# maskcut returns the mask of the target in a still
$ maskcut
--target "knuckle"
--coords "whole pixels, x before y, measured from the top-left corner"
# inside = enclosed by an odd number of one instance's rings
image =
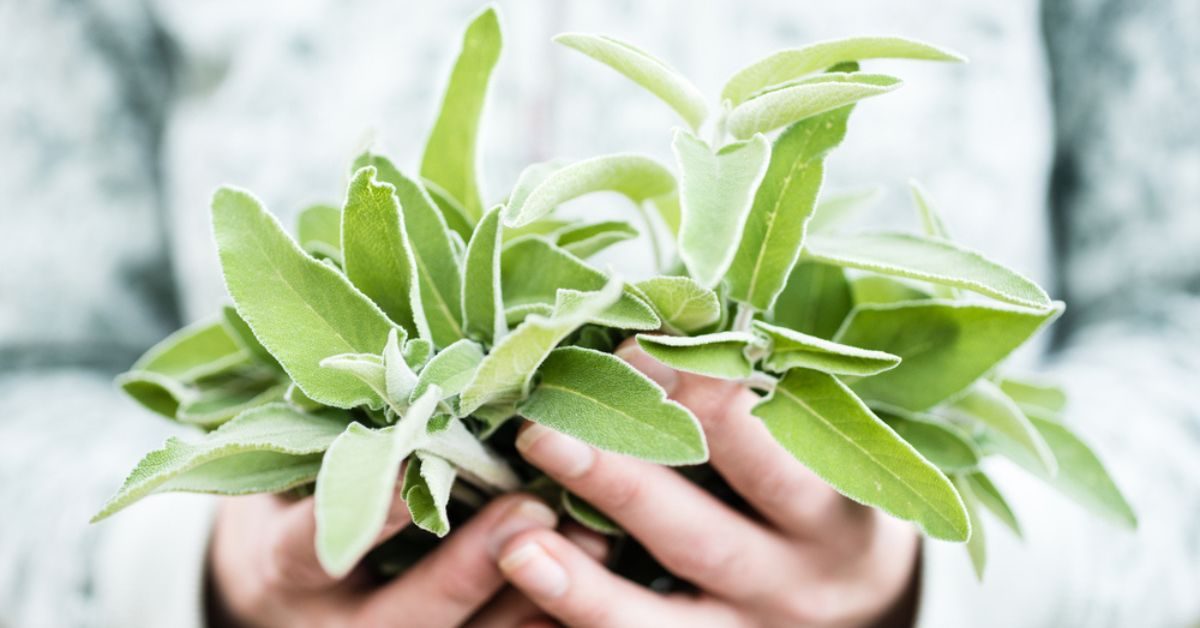
[[[463,564],[440,564],[430,571],[431,583],[433,596],[440,602],[446,602],[457,608],[472,608],[492,596],[495,588],[493,581],[500,576],[493,578],[482,569],[468,567]]]
[[[618,510],[625,508],[635,503],[640,499],[643,489],[643,481],[638,477],[631,474],[623,474],[597,484],[595,489],[596,495],[590,499],[605,508]]]
[[[753,475],[749,489],[754,495],[768,507],[777,507],[795,503],[800,496],[799,484],[788,468],[781,468],[777,465],[760,465],[757,473]]]
[[[706,538],[696,538],[679,546],[683,549],[671,559],[672,567],[683,575],[704,582],[710,582],[719,578],[724,579],[733,567],[736,559],[736,551],[731,543],[720,542]]]
[[[789,625],[829,625],[839,623],[844,619],[839,611],[836,592],[827,587],[815,586],[802,591],[793,590],[785,594],[776,603],[780,617],[784,619],[783,623]]]

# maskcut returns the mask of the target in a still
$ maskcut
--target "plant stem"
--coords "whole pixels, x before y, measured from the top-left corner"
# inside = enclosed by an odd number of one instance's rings
[[[737,306],[737,310],[732,328],[733,331],[749,331],[756,310],[752,307],[744,303],[739,302]]]
[[[713,126],[711,130],[710,145],[713,151],[719,150],[724,142],[726,131],[726,122],[728,111],[727,107],[724,102],[714,120]]]
[[[773,391],[778,381],[775,377],[759,371],[755,371],[748,377],[743,379],[742,383],[752,388],[769,392]]]

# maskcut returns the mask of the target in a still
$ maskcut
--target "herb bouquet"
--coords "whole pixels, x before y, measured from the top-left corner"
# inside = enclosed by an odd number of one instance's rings
[[[331,575],[345,574],[372,548],[398,481],[419,533],[407,532],[409,547],[428,546],[492,493],[527,489],[550,497],[586,526],[619,534],[610,521],[521,462],[512,446],[516,416],[546,425],[601,448],[668,465],[700,465],[708,459],[705,438],[694,416],[610,352],[631,334],[650,355],[673,368],[743,382],[764,395],[753,412],[788,451],[844,495],[916,524],[928,536],[965,543],[978,572],[983,569],[982,509],[1020,535],[1018,520],[980,465],[988,454],[1007,457],[1099,513],[1133,526],[1135,516],[1095,455],[1061,420],[1065,397],[1052,387],[1003,375],[997,365],[1063,310],[1029,279],[953,242],[926,194],[913,187],[922,233],[842,234],[838,221],[861,197],[821,194],[825,156],[843,140],[855,102],[897,89],[899,78],[860,71],[858,62],[881,57],[961,62],[954,52],[896,37],[849,38],[778,52],[737,72],[724,87],[715,113],[689,81],[643,50],[609,37],[566,33],[555,40],[613,68],[665,101],[687,124],[674,132],[675,171],[645,156],[620,154],[527,167],[504,202],[490,208],[481,200],[476,169],[478,124],[502,40],[497,12],[488,7],[469,23],[417,175],[405,174],[384,156],[369,152],[356,159],[343,207],[315,206],[302,212],[295,241],[251,193],[225,186],[212,199],[213,230],[232,306],[214,320],[183,328],[150,350],[118,382],[131,397],[159,414],[207,431],[195,441],[171,440],[145,457],[95,519],[103,519],[153,492],[186,491],[229,494],[315,490],[318,558]],[[556,206],[596,192],[617,192],[634,204],[662,274],[633,284],[589,265],[585,259],[640,232],[627,221],[580,222],[557,218]]]

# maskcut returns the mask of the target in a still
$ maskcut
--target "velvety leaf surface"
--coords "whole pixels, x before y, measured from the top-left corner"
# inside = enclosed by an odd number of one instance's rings
[[[589,323],[615,329],[646,331],[658,329],[661,325],[660,319],[651,307],[638,297],[625,293],[617,302],[587,319]],[[568,289],[560,289],[556,296],[555,311],[569,311],[582,306],[584,301],[591,298],[592,293]]]
[[[980,504],[974,493],[971,484],[962,477],[954,476],[953,482],[960,495],[967,510],[971,524],[971,537],[967,539],[965,547],[977,578],[982,581],[987,559],[987,546],[984,526],[982,521]]]
[[[509,310],[533,304],[553,305],[557,302],[559,289],[589,292],[602,289],[609,280],[606,275],[559,247],[543,239],[531,237],[512,242],[503,249],[501,259],[501,282],[504,303]],[[633,301],[634,295],[628,294],[621,297],[621,301]],[[525,311],[545,311],[540,308]],[[630,304],[630,308],[637,308],[637,304]]]
[[[472,341],[463,339],[438,352],[421,371],[411,394],[413,400],[423,395],[430,385],[437,385],[447,398],[460,393],[473,376],[484,356],[482,346]]]
[[[608,191],[620,193],[637,203],[675,191],[675,179],[670,171],[653,159],[635,154],[617,154],[596,157],[562,167],[544,176],[536,186],[528,186],[528,192],[514,193],[502,216],[507,227],[521,227],[541,218],[555,209],[558,205],[590,193]]]
[[[849,222],[861,212],[877,204],[885,195],[884,189],[877,185],[834,191],[823,191],[808,225],[808,231],[814,233],[824,233],[836,231]]]
[[[974,472],[978,467],[981,455],[978,449],[966,434],[948,424],[915,416],[902,417],[895,415],[884,415],[885,422],[902,438],[911,445],[924,457],[947,474]]]
[[[423,178],[420,182],[440,211],[443,218],[449,229],[465,241],[471,237],[474,222],[467,216],[466,211],[460,202],[434,182]]]
[[[882,275],[866,275],[855,278],[851,283],[851,291],[853,295],[853,300],[856,305],[877,304],[884,304],[933,298],[933,292],[916,282]]]
[[[462,317],[466,334],[471,338],[485,342],[491,342],[507,333],[501,285],[501,242],[500,206],[489,211],[478,224],[468,244],[465,256],[462,299]]]
[[[656,311],[662,323],[668,330],[683,334],[692,333],[712,325],[719,320],[721,313],[720,302],[715,292],[702,286],[689,277],[661,276],[638,282],[634,287]]]
[[[727,118],[727,128],[735,138],[748,138],[757,133],[766,133],[804,119],[852,104],[864,99],[884,94],[897,89],[901,84],[900,80],[892,76],[857,73],[828,74],[762,93],[734,108]]]
[[[1058,415],[1065,411],[1067,403],[1067,397],[1062,389],[1048,382],[1030,378],[1022,378],[1009,375],[1005,375],[999,380],[999,388],[1020,407],[1026,414],[1034,414],[1044,418]]]
[[[248,324],[238,314],[235,308],[227,305],[222,307],[222,316],[227,329],[236,343],[262,363],[276,367],[280,367],[278,362],[254,335]]]
[[[592,224],[565,228],[558,233],[556,244],[565,250],[581,259],[585,259],[615,244],[638,237],[638,230],[628,223],[623,221],[606,221]]]
[[[130,371],[150,371],[186,383],[224,371],[246,362],[249,357],[227,328],[219,320],[194,323],[171,334],[149,350],[131,367]]]
[[[864,376],[874,375],[893,368],[900,364],[900,358],[892,354],[845,345],[759,321],[755,321],[752,327],[770,339],[770,348],[764,360],[764,367],[772,371],[781,372],[800,367],[834,374]]]
[[[1023,533],[1019,523],[1007,500],[987,475],[980,471],[976,471],[965,475],[966,479],[979,503],[988,510],[1019,538],[1023,538]]]
[[[689,337],[639,334],[636,340],[643,350],[660,362],[675,369],[723,379],[741,379],[751,376],[752,365],[746,354],[746,349],[758,343],[754,335],[744,332],[729,331]]]
[[[271,402],[282,401],[288,385],[273,378],[238,377],[214,386],[206,387],[180,404],[175,417],[181,422],[195,425],[205,429],[212,429],[230,420],[245,411]]]
[[[297,240],[303,249],[316,257],[332,259],[340,265],[342,261],[341,248],[341,210],[335,206],[323,204],[316,204],[302,209],[297,220]]]
[[[810,335],[828,339],[833,337],[844,321],[854,305],[851,294],[851,285],[840,267],[801,260],[794,266],[767,319],[774,324]]]
[[[1005,452],[1010,452],[1015,448],[1030,456],[1036,463],[1042,473],[1050,477],[1057,473],[1058,465],[1051,450],[1040,434],[1015,403],[1010,399],[994,384],[986,380],[980,380],[947,407],[946,412],[985,427],[993,432],[993,442]]]
[[[410,512],[413,523],[422,529],[441,537],[446,535],[450,529],[450,523],[446,510],[456,473],[455,468],[446,461],[436,456],[420,453],[410,457],[405,473],[402,495]]]

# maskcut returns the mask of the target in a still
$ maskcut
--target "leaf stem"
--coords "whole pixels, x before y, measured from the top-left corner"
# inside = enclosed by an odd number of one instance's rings
[[[755,308],[745,303],[738,302],[736,315],[732,327],[732,331],[749,331],[751,323],[756,312]]]
[[[743,379],[742,383],[752,388],[768,392],[772,392],[775,388],[778,381],[776,378],[766,373],[758,371],[754,371],[749,377]]]

